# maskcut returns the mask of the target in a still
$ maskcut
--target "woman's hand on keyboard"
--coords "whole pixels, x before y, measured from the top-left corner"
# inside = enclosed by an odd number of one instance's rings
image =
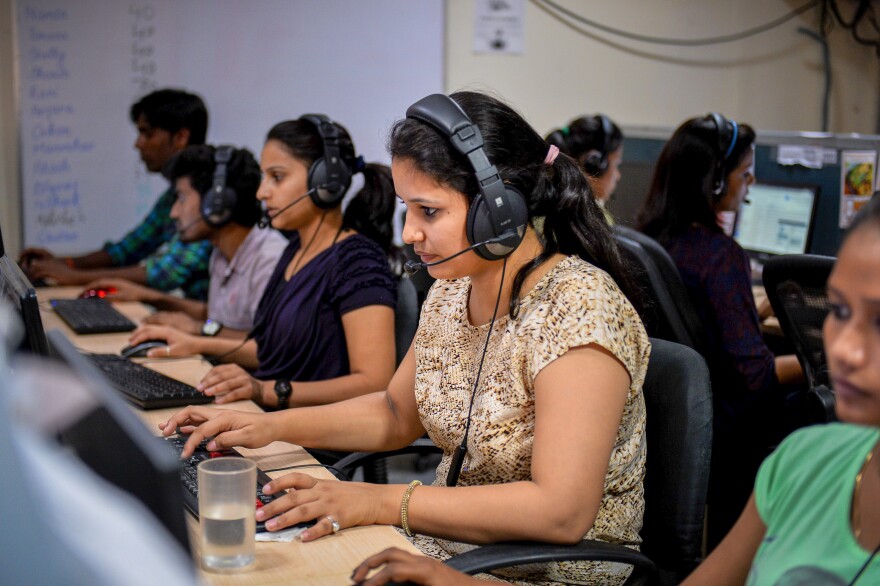
[[[213,367],[196,387],[199,391],[208,396],[213,396],[217,405],[242,400],[251,400],[259,404],[263,404],[264,388],[267,384],[273,384],[272,381],[261,381],[253,377],[238,364],[225,364]]]
[[[179,432],[189,436],[180,458],[188,458],[201,441],[207,438],[211,438],[206,447],[211,451],[239,446],[251,448],[262,447],[278,439],[282,435],[275,427],[276,413],[250,413],[224,409],[217,409],[201,406],[189,406],[177,412],[164,423],[158,423],[164,437]]]

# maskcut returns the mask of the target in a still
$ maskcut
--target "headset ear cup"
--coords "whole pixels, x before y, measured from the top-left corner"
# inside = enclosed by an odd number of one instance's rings
[[[607,167],[607,161],[601,151],[597,150],[589,150],[582,158],[582,165],[587,172],[593,175],[600,175]]]
[[[492,261],[502,259],[514,251],[522,241],[528,221],[528,211],[525,200],[517,189],[505,185],[506,201],[512,208],[513,225],[517,226],[516,236],[501,243],[494,243],[477,247],[475,251],[477,255],[484,259]],[[499,235],[494,226],[483,195],[479,194],[474,198],[468,211],[466,226],[466,235],[470,245],[494,238]]]
[[[217,189],[216,186],[211,188],[208,192],[202,199],[201,211],[203,218],[208,225],[215,228],[221,227],[225,225],[232,219],[232,215],[236,202],[236,193],[230,187],[225,186],[221,189]]]
[[[345,175],[340,179],[347,180],[342,182],[330,182],[327,177],[326,164],[323,157],[318,159],[310,166],[307,178],[307,185],[312,202],[318,207],[322,209],[329,209],[338,205],[343,198],[351,182],[351,175]],[[333,190],[328,189],[328,184],[331,184],[337,188]]]
[[[319,188],[326,182],[326,171],[323,158],[320,158],[312,163],[308,171],[307,180],[307,187],[311,201],[318,207],[322,209],[328,207],[324,202],[324,197],[327,191]]]

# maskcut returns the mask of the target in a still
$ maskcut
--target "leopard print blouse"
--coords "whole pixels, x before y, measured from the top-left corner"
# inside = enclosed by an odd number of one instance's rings
[[[645,407],[641,390],[651,346],[639,316],[608,274],[573,255],[557,263],[521,300],[518,317],[512,321],[507,314],[495,320],[474,404],[466,458],[459,480],[460,486],[504,483],[529,480],[535,420],[534,381],[543,368],[575,347],[596,343],[609,351],[625,366],[631,378],[631,385],[605,479],[602,501],[593,527],[583,536],[638,548],[644,507],[643,484],[645,465]],[[452,453],[463,437],[471,393],[489,326],[471,326],[466,312],[471,280],[436,281],[423,305],[415,346],[417,368],[415,390],[420,418],[432,441],[445,450],[433,485],[445,486]],[[625,581],[630,569],[613,563],[562,562],[521,567],[496,574],[520,583],[616,584]],[[425,553],[441,559],[471,549],[471,545],[418,535],[413,543]]]

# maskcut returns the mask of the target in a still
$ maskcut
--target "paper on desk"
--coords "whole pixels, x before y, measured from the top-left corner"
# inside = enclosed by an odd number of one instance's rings
[[[256,541],[261,542],[291,542],[297,538],[306,528],[302,527],[295,527],[274,532],[261,532],[256,533]]]

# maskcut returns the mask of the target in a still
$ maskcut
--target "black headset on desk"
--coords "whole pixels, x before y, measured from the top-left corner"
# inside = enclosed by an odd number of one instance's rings
[[[471,395],[464,435],[459,446],[455,449],[447,476],[447,486],[452,487],[457,484],[467,450],[467,442],[475,396],[500,301],[506,267],[506,257],[514,251],[523,239],[528,221],[528,210],[524,197],[516,188],[504,183],[496,167],[491,162],[483,147],[483,138],[479,129],[455,101],[443,94],[431,94],[407,108],[406,117],[424,122],[438,131],[447,139],[457,152],[465,156],[473,169],[479,191],[472,199],[466,221],[466,236],[471,246],[455,254],[431,263],[408,262],[405,267],[408,273],[448,261],[470,250],[487,260],[504,260],[501,283]]]

